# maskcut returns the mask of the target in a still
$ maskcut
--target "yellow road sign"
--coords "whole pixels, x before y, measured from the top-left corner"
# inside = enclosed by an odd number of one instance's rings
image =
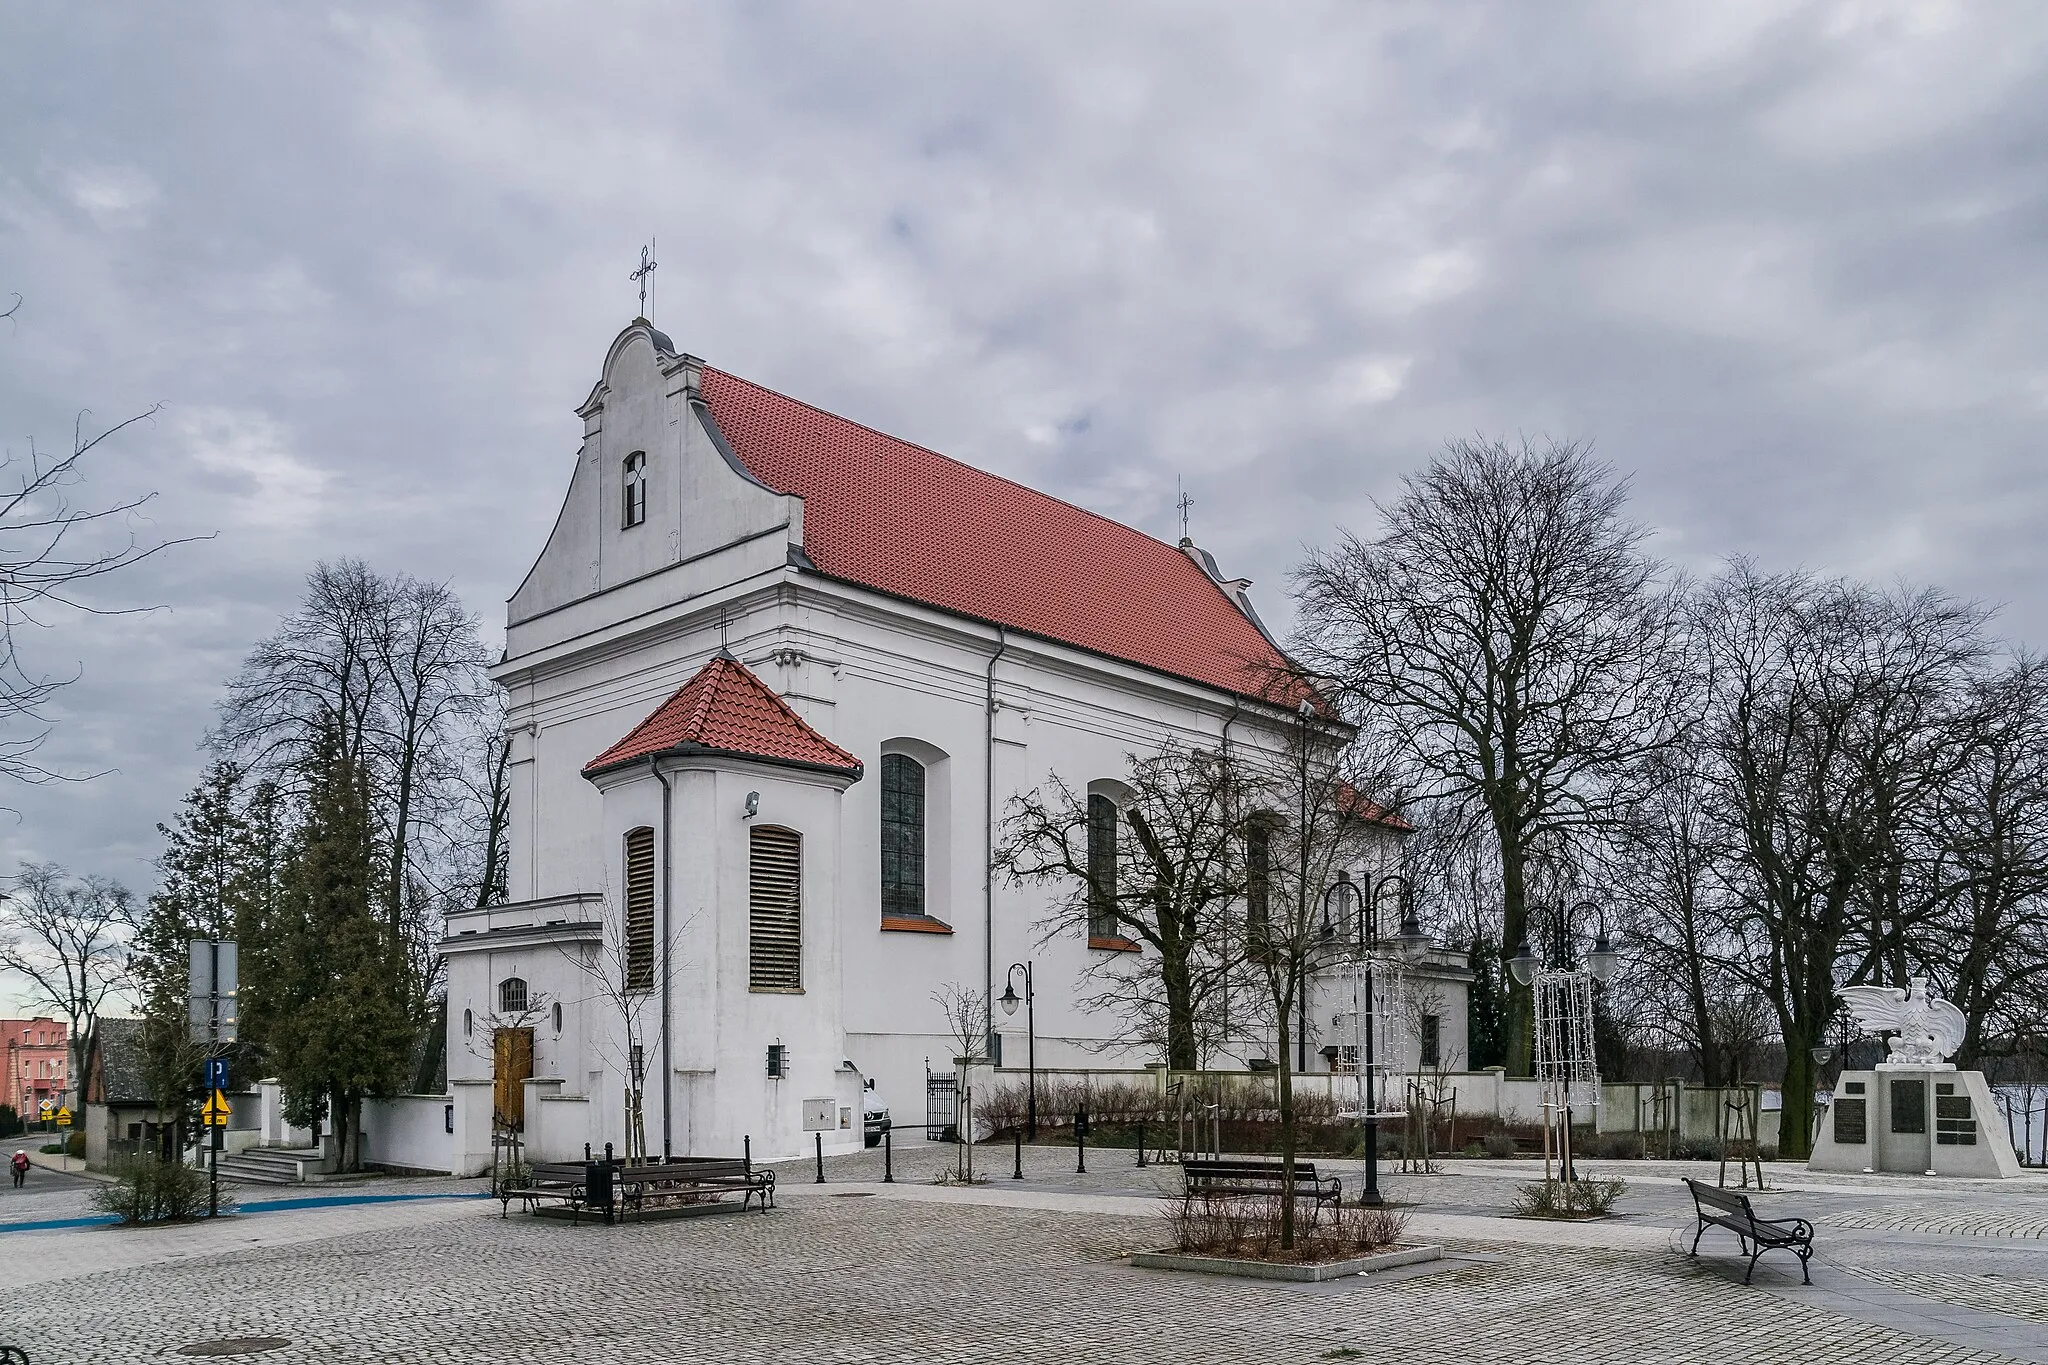
[[[224,1127],[228,1126],[231,1107],[223,1092],[217,1089],[211,1092],[202,1108],[202,1125]]]
[[[59,1108],[55,1120],[58,1126],[69,1127],[72,1123],[72,1111],[67,1107]]]
[[[40,1103],[40,1111],[43,1117],[48,1118],[54,1115],[55,1105],[53,1101],[46,1099]]]

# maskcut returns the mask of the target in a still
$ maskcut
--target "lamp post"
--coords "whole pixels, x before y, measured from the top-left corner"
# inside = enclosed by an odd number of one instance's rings
[[[1362,892],[1342,872],[1324,897],[1324,938],[1330,938],[1346,923],[1356,924],[1358,961],[1362,997],[1357,1003],[1361,1055],[1356,1060],[1361,1078],[1361,1115],[1364,1131],[1364,1186],[1360,1198],[1360,1206],[1378,1206],[1385,1203],[1378,1184],[1377,1118],[1381,1105],[1377,1072],[1376,1037],[1375,966],[1381,941],[1379,903],[1390,887],[1398,887],[1398,902],[1401,908],[1400,930],[1394,940],[1403,956],[1415,955],[1431,941],[1413,913],[1407,879],[1397,874],[1384,875]]]
[[[1027,1013],[1027,1056],[1028,1078],[1027,1083],[1028,1135],[1034,1143],[1037,1137],[1036,1071],[1035,1066],[1035,996],[1031,963],[1027,961],[1013,964],[1006,975],[1006,990],[998,1000],[1007,1016],[1014,1017],[1019,1003],[1019,997],[1015,989],[1015,979],[1018,972],[1023,972],[1024,990],[1022,998]]]
[[[1561,1054],[1548,1060],[1557,1074],[1550,1078],[1560,1087],[1557,1101],[1560,1118],[1560,1175],[1568,1182],[1575,1179],[1570,1140],[1572,1073],[1581,1066],[1597,1068],[1592,1052],[1591,990],[1610,981],[1618,969],[1619,955],[1612,945],[1601,908],[1591,902],[1582,902],[1567,910],[1560,906],[1550,911],[1549,962],[1538,959],[1526,927],[1521,946],[1507,965],[1516,983],[1526,986],[1534,983],[1539,1060],[1545,1036],[1562,1043]],[[1597,934],[1583,970],[1574,966],[1570,943],[1570,922],[1579,911],[1591,910],[1599,917]],[[1567,998],[1566,1015],[1575,1015],[1581,991],[1586,1001],[1583,1038],[1575,1024],[1582,1022],[1569,1016],[1562,1026],[1555,1020],[1546,1034],[1544,1013],[1558,1009],[1557,995]],[[1540,908],[1532,907],[1531,919],[1542,915]]]

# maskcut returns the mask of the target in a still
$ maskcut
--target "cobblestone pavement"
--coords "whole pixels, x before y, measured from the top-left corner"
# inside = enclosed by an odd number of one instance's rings
[[[2048,1200],[2037,1200],[2033,1209],[2024,1207],[1987,1210],[1973,1208],[1955,1209],[1930,1208],[1925,1202],[1891,1204],[1824,1215],[1823,1221],[1834,1226],[1864,1229],[1880,1229],[1958,1235],[2035,1239],[2048,1238]]]
[[[1691,1209],[1675,1179],[1659,1171],[1633,1182],[1619,1221],[1573,1228],[1596,1245],[1544,1245],[1546,1226],[1488,1220],[1525,1172],[1388,1178],[1390,1197],[1430,1200],[1416,1216],[1477,1233],[1449,1240],[1445,1263],[1310,1287],[1135,1270],[1121,1257],[1165,1238],[1164,1222],[1147,1214],[1174,1171],[1133,1167],[1130,1152],[1091,1152],[1089,1175],[1074,1173],[1072,1149],[1031,1149],[1019,1182],[1004,1150],[988,1186],[954,1190],[929,1183],[951,1153],[918,1146],[896,1154],[897,1188],[880,1185],[880,1153],[830,1162],[824,1187],[801,1162],[783,1167],[778,1211],[603,1227],[499,1215],[495,1202],[448,1200],[309,1208],[173,1229],[4,1233],[0,1253],[42,1271],[34,1293],[0,1296],[0,1339],[28,1347],[35,1365],[140,1360],[195,1341],[274,1334],[292,1343],[260,1358],[273,1362],[715,1362],[1044,1361],[1052,1365],[1319,1361],[1361,1354],[1388,1362],[1592,1359],[1611,1361],[1993,1362],[2048,1359],[2048,1244],[2024,1239],[1827,1227],[1814,1290],[1803,1290],[1790,1257],[1767,1258],[1750,1289],[1727,1254],[1691,1260],[1668,1248]],[[1851,1190],[1800,1196],[1802,1207],[1968,1209],[1983,1201],[1996,1221],[2012,1196],[1948,1190]],[[377,1182],[378,1191],[447,1192],[456,1182]],[[1026,1210],[973,1202],[1000,1194],[1043,1204]],[[1629,1247],[1599,1246],[1602,1227]]]

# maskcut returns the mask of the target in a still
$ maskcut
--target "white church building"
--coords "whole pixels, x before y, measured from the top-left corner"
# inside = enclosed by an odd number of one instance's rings
[[[999,997],[1014,963],[1032,963],[1039,1067],[1141,1067],[1159,1055],[1117,1042],[1118,1019],[1083,1007],[1096,965],[1137,945],[1076,933],[1042,942],[1051,889],[1012,887],[988,872],[1007,802],[1051,777],[1113,800],[1132,755],[1182,745],[1272,744],[1288,719],[1256,699],[1279,654],[1237,581],[1189,543],[1169,543],[708,366],[641,319],[618,335],[580,412],[584,433],[558,519],[509,605],[505,655],[494,674],[506,693],[511,740],[509,903],[452,916],[447,928],[449,1128],[457,1170],[489,1163],[491,1122],[519,1124],[536,1160],[626,1142],[628,1077],[637,1043],[648,1151],[774,1157],[859,1147],[864,1084],[889,1101],[900,1132],[922,1123],[927,1067],[950,1072],[958,1046],[932,993],[950,985]],[[1456,988],[1441,1024],[1445,1066],[1463,1067],[1463,975],[1446,955],[1442,976]],[[1004,1079],[1024,1078],[1026,1016],[995,1011]],[[1347,1043],[1321,1008],[1309,1021],[1311,1066],[1326,1070],[1325,1045]],[[1368,875],[1392,865],[1404,827],[1392,819]],[[1272,1054],[1272,1042],[1250,1039],[1225,1066]]]

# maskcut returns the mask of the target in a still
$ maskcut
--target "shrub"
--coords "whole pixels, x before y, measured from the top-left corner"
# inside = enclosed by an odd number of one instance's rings
[[[1527,1216],[1564,1219],[1593,1217],[1607,1214],[1627,1187],[1621,1180],[1555,1180],[1524,1184],[1518,1190],[1515,1205],[1517,1212]]]
[[[1518,1150],[1518,1144],[1513,1136],[1503,1132],[1485,1134],[1480,1141],[1487,1156],[1497,1158],[1505,1158],[1515,1156]]]
[[[1673,1160],[1706,1161],[1720,1161],[1723,1157],[1723,1146],[1718,1140],[1711,1138],[1684,1138],[1673,1144],[1671,1155]]]
[[[1296,1246],[1286,1253],[1280,1250],[1281,1201],[1275,1197],[1184,1195],[1173,1214],[1177,1249],[1187,1253],[1271,1261],[1318,1262],[1371,1254],[1396,1244],[1406,1229],[1406,1214],[1386,1207],[1324,1206],[1309,1198],[1296,1201]]]
[[[116,1214],[127,1224],[145,1224],[188,1220],[198,1216],[207,1208],[208,1182],[204,1173],[179,1162],[146,1157],[126,1161],[114,1169],[115,1179],[92,1190],[92,1204],[103,1211]],[[224,1196],[220,1207],[227,1208],[232,1202]]]
[[[19,1116],[13,1107],[4,1103],[0,1103],[0,1137],[10,1137],[22,1131],[24,1126]]]
[[[1639,1160],[1645,1156],[1645,1144],[1641,1134],[1632,1132],[1589,1134],[1584,1137],[1575,1136],[1574,1140],[1578,1154],[1597,1159],[1616,1159]]]
[[[86,1140],[83,1131],[70,1134],[63,1144],[63,1148],[68,1157],[83,1158],[86,1153]]]

